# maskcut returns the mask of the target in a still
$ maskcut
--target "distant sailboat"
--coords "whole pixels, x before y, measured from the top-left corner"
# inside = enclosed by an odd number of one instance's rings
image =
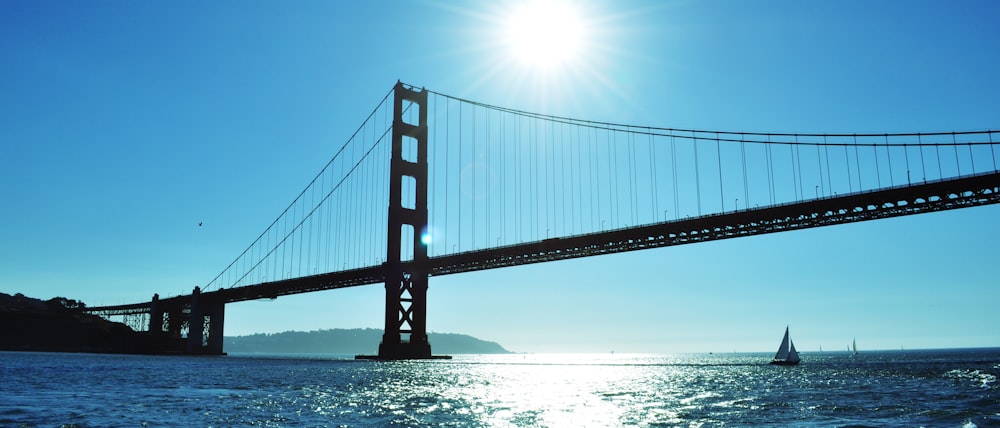
[[[788,327],[787,326],[781,343],[777,352],[770,364],[779,365],[796,365],[801,361],[796,350],[795,351],[794,343],[790,340]]]
[[[856,344],[856,339],[854,338],[852,338],[852,344],[851,348],[853,355],[857,355],[858,354]]]

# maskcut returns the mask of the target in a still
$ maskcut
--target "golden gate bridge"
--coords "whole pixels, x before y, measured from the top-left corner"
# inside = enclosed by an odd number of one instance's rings
[[[376,359],[433,358],[426,334],[427,279],[434,276],[771,233],[1000,203],[1000,170],[996,167],[1000,130],[922,133],[773,133],[718,131],[641,126],[567,118],[503,108],[397,83],[320,171],[276,218],[220,273],[190,294],[162,298],[155,293],[151,301],[86,309],[108,318],[120,317],[147,335],[154,353],[222,354],[225,304],[376,283],[386,284],[385,331]]]

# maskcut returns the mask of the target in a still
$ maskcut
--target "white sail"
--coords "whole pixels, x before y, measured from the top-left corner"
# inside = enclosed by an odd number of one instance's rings
[[[795,363],[800,361],[800,359],[792,341],[789,341],[790,345],[790,349],[787,356],[786,361],[790,362],[791,363]]]
[[[786,360],[789,355],[789,331],[786,325],[786,330],[778,350],[773,360]]]

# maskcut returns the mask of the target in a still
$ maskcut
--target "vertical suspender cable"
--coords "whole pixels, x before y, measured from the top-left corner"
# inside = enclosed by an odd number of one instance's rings
[[[628,147],[630,155],[630,175],[631,187],[630,192],[631,196],[630,200],[632,224],[634,225],[638,224],[638,169],[636,159],[635,134],[630,128],[628,131]]]
[[[556,220],[557,216],[556,211],[558,207],[556,200],[556,159],[555,152],[556,152],[555,126],[553,121],[548,121],[549,128],[548,135],[548,149],[549,165],[552,167],[545,167],[546,172],[547,200],[547,214],[548,212],[548,206],[551,205],[551,220],[546,215],[546,238],[548,238],[548,231],[550,228],[555,232]],[[548,186],[551,182],[551,187]]]
[[[745,143],[745,135],[741,134],[740,141],[741,154],[742,170],[743,178],[744,196],[745,204],[748,210],[750,207],[750,203],[748,187],[748,179],[746,158]]]
[[[830,157],[827,142],[827,138],[828,137],[824,136],[824,152],[826,160],[827,172],[827,183],[830,190],[831,196],[834,192],[831,178]]]
[[[792,143],[793,144],[789,144],[790,154],[790,160],[792,171],[793,188],[793,192],[795,196],[795,200],[804,199],[804,195],[800,195],[800,187],[798,181],[800,176],[800,172],[798,170],[798,166],[796,162],[795,155],[797,145],[794,143],[794,139]]]
[[[773,160],[771,138],[768,134],[768,141],[766,145],[766,161],[768,182],[769,202],[771,205],[775,205],[775,200],[773,166],[774,161]]]
[[[720,208],[721,212],[725,212],[724,203],[725,202],[724,195],[724,189],[722,172],[721,161],[721,148],[719,136],[719,132],[716,132],[716,137],[717,161],[717,165],[719,174],[720,194]]]
[[[991,156],[993,161],[994,171],[997,171],[996,157],[995,153],[994,144],[992,138],[993,131],[989,131],[988,133],[990,145],[991,152]]]
[[[432,162],[430,154],[430,147],[435,147],[434,155],[438,156],[437,152],[438,144],[436,144],[438,117],[438,108],[437,104],[438,98],[437,94],[429,94],[433,97],[432,106],[433,110],[432,121],[427,138],[428,144],[428,163]],[[432,257],[438,255],[439,241],[438,237],[433,235],[431,229],[425,232],[432,235],[428,247],[428,255]],[[437,195],[435,191],[435,197],[428,201],[429,208],[428,219],[428,228],[438,220],[436,214],[436,209],[431,208]],[[429,183],[428,188],[436,188],[435,181],[437,168],[429,168]]]
[[[271,262],[269,248],[270,250],[270,228],[267,228],[261,236],[259,243],[262,246],[259,250],[259,255],[258,266],[260,266],[260,270],[258,270],[258,283],[268,282],[270,280],[269,275]]]
[[[943,179],[943,170],[941,162],[940,144],[934,144],[936,155],[939,172],[938,180],[939,179]]]
[[[347,242],[351,243],[358,242],[358,217],[354,207],[358,202],[358,181],[356,175],[355,177],[350,170],[343,174],[349,179],[348,189],[350,189],[347,199],[347,222],[349,225],[347,231]],[[354,267],[354,262],[353,258],[357,257],[357,248],[352,244],[349,248],[345,248],[346,259],[344,263],[343,269],[347,269],[348,266]],[[354,141],[351,147],[351,161],[347,164],[354,162],[358,155],[355,153],[358,142]]]
[[[541,196],[538,194],[541,186],[539,185],[540,171],[538,164],[538,160],[540,155],[538,147],[541,143],[538,143],[538,123],[537,119],[533,119],[531,124],[530,131],[532,136],[531,141],[534,146],[529,152],[533,154],[534,160],[534,165],[533,184],[530,189],[534,192],[532,200],[534,207],[531,211],[531,215],[533,222],[532,240],[538,240],[539,234],[538,235],[539,223],[538,217],[540,212],[539,205]]]
[[[374,198],[364,198],[369,189],[364,169],[355,170],[358,183],[358,194],[357,205],[358,227],[357,232],[360,237],[366,232],[365,225],[367,221],[366,215],[367,201]],[[365,265],[365,259],[368,248],[368,239],[359,239],[355,244],[358,257],[354,268],[360,267]],[[362,144],[360,148],[360,155],[355,164],[358,167],[362,167],[362,163],[365,158],[365,148],[370,146],[368,141],[362,140]],[[377,140],[376,132],[373,127],[372,143]]]
[[[570,159],[567,163],[566,148],[567,150],[566,135],[566,123],[560,123],[560,176],[562,184],[562,198],[563,202],[561,206],[563,217],[562,226],[563,230],[562,234],[571,235],[575,224],[575,211],[572,206],[574,201],[572,197],[573,193],[571,184],[572,182],[566,175],[572,176],[573,165],[572,158],[572,145],[570,148]],[[567,185],[571,185],[569,191],[567,191]],[[567,174],[567,168],[570,173]]]
[[[894,177],[892,169],[892,165],[890,148],[888,140],[888,134],[884,134],[884,137],[886,146],[888,165],[890,176],[890,186],[894,186]]]
[[[906,164],[907,181],[907,185],[911,185],[912,184],[911,177],[911,171],[908,158],[908,143],[904,143],[903,147],[904,149],[904,157]]]
[[[494,197],[492,189],[495,171],[491,162],[492,158],[492,152],[494,148],[494,141],[492,120],[493,112],[490,108],[484,106],[485,145],[483,149],[485,158],[484,167],[484,182],[485,204],[485,227],[483,235],[485,244],[483,248],[488,248],[492,245],[496,245],[498,241],[489,239],[493,236],[492,211],[499,209],[493,199]]]
[[[449,191],[449,183],[452,181],[450,177],[451,162],[450,161],[450,136],[451,132],[450,123],[450,98],[445,98],[445,166],[445,178],[444,183],[445,187],[444,198],[444,219],[443,228],[446,234],[449,229],[451,229],[451,225],[448,220],[449,216],[448,202],[452,197]],[[445,242],[444,252],[448,254],[448,245],[450,242],[450,236]]]
[[[322,200],[318,215],[319,219],[317,227],[316,252],[315,266],[318,274],[321,264],[323,251],[322,250],[323,247],[322,242],[324,234],[324,227],[326,208],[326,200]],[[326,184],[325,179],[320,179],[320,189],[321,195],[326,195]]]
[[[339,235],[340,230],[334,228],[334,218],[340,219],[340,217],[337,213],[337,208],[341,205],[331,200],[329,212],[326,219],[326,264],[323,269],[327,272],[330,272],[330,256],[333,255],[333,251],[331,250],[333,242],[333,237]],[[330,172],[330,191],[333,192],[336,190],[333,183],[337,179],[336,166]],[[337,192],[337,199],[340,199],[341,192]]]
[[[614,228],[615,218],[614,214],[615,212],[616,201],[612,201],[612,197],[617,193],[617,181],[613,178],[618,174],[614,174],[614,169],[612,166],[613,152],[612,154],[611,130],[606,131],[608,154],[607,158],[608,160],[608,166],[609,202],[608,204],[609,208],[608,216],[612,224],[612,228]]]
[[[477,202],[479,197],[476,185],[478,154],[479,150],[478,145],[478,140],[476,132],[476,112],[477,106],[473,104],[471,107],[472,113],[471,133],[472,133],[470,144],[472,151],[472,160],[470,164],[472,178],[471,179],[472,184],[470,194],[473,196],[470,198],[471,206],[471,238],[472,244],[470,250],[476,250],[476,233],[477,225],[476,210]]]
[[[369,220],[369,203],[376,198],[364,197],[358,202],[359,218],[359,230],[363,233],[367,232],[366,224]],[[360,250],[360,254],[358,266],[365,266],[365,260],[369,255],[371,239],[362,239],[356,244]],[[372,187],[370,186],[368,173],[366,169],[357,170],[360,188],[363,193],[367,193],[371,191]],[[372,126],[372,145],[378,140],[376,125],[373,121]],[[368,141],[363,141],[362,149],[369,146]],[[362,159],[357,162],[363,162],[364,156],[362,154]],[[405,194],[410,194],[404,189]]]
[[[281,246],[281,269],[280,274],[278,278],[285,279],[286,252],[287,247],[284,243],[284,239],[279,239],[277,245]],[[287,238],[287,217],[282,215],[282,236]]]
[[[797,166],[799,191],[800,198],[805,199],[802,175],[801,150],[801,145],[798,139],[799,138],[796,134],[794,137],[795,146],[794,144],[795,156],[795,162]]]
[[[958,176],[961,176],[961,170],[958,151],[957,150],[957,144],[955,140],[955,135],[956,134],[952,133],[952,138],[953,142],[952,145],[954,149],[956,162],[956,166],[958,171]]]
[[[795,139],[795,151],[796,161],[799,177],[798,176],[799,188],[799,194],[801,198],[805,199],[804,187],[802,178],[803,168],[801,160],[801,145],[798,139],[799,138],[796,134]]]
[[[362,176],[353,170],[348,174],[351,176],[355,193],[352,199],[352,211],[354,218],[354,233],[356,238],[350,241],[352,246],[352,251],[354,258],[351,263],[350,268],[354,268],[360,265],[363,258],[362,245],[357,243],[361,242],[360,238],[363,225],[363,221],[361,209],[362,204],[359,202],[365,190]],[[361,141],[356,144],[356,148],[360,152],[353,161],[356,165],[358,159],[360,158],[360,154],[367,142],[365,140],[367,135],[363,134]],[[294,255],[294,226],[292,234],[293,239],[292,244],[292,250]]]
[[[464,199],[462,196],[462,179],[463,161],[462,157],[464,142],[464,137],[462,132],[463,128],[463,107],[464,101],[459,101],[458,104],[459,108],[458,125],[458,160],[457,164],[458,170],[457,172],[458,186],[456,198],[458,206],[457,248],[460,253],[462,250],[462,223],[463,219],[462,214],[462,200]]]
[[[340,204],[336,202],[340,197],[341,192],[337,192],[333,182],[336,178],[336,172],[331,172],[330,192],[333,197],[330,202],[329,208],[326,221],[327,223],[326,261],[325,259],[324,270],[326,272],[331,272],[330,266],[331,264],[331,256],[333,255],[332,244],[334,236],[338,236],[339,231],[334,220],[335,217],[339,219],[336,209]],[[332,195],[334,191],[337,195]]]
[[[671,133],[671,150],[672,176],[674,209],[675,219],[679,219],[680,210],[679,205],[678,182],[677,183],[678,178],[676,153],[675,136]]]
[[[557,126],[554,122],[550,126],[553,144],[552,150],[553,168],[552,172],[553,182],[553,196],[552,194],[553,208],[552,236],[561,236],[562,231],[566,226],[566,212],[565,171],[566,167],[565,160],[565,136],[564,123],[560,122]]]
[[[523,216],[521,204],[522,199],[516,195],[523,195],[524,171],[522,156],[514,157],[514,166],[515,170],[514,177],[517,181],[514,186],[514,232],[516,241],[521,243],[522,233],[522,224],[521,219]],[[521,115],[514,115],[514,127],[517,131],[514,141],[515,153],[523,153],[524,151],[519,149],[525,138],[521,138]]]
[[[873,156],[875,161],[876,171],[876,181],[878,188],[882,188],[881,181],[880,170],[878,158],[877,144],[872,144],[873,152]]]
[[[291,218],[285,220],[291,222],[290,229],[287,229],[285,238],[288,249],[288,265],[286,273],[286,278],[291,278],[292,274],[295,269],[295,234],[297,230],[295,226],[295,219],[297,210],[298,208],[296,203],[290,213]]]
[[[507,164],[506,157],[507,132],[506,115],[504,112],[499,112],[500,125],[499,144],[499,163],[500,175],[499,179],[500,193],[499,208],[500,220],[499,237],[503,239],[497,245],[502,245],[508,237],[507,228],[507,223],[505,220],[510,214],[506,212],[507,206],[506,200],[507,186],[507,173],[506,168]]]
[[[375,198],[363,197],[359,196],[357,207],[359,219],[359,233],[366,233],[367,229],[369,201]],[[363,239],[355,242],[359,253],[358,263],[355,267],[364,266],[368,253],[371,239]],[[364,195],[372,190],[368,181],[369,178],[365,169],[357,169],[356,174],[359,184],[359,194]],[[372,126],[372,145],[378,140],[376,125],[373,121]],[[360,168],[364,166],[360,164],[365,160],[363,152],[357,163]],[[370,147],[369,142],[363,140],[361,148]]]
[[[607,175],[608,201],[607,206],[608,210],[606,219],[611,228],[614,228],[617,215],[616,207],[618,206],[617,201],[618,186],[616,170],[617,170],[617,149],[612,142],[612,132],[609,128],[606,132],[607,159],[608,163]]]
[[[654,220],[658,219],[659,210],[658,201],[657,176],[656,169],[656,153],[655,146],[653,143],[654,138],[652,134],[651,130],[648,126],[646,130],[647,136],[647,146],[650,153],[650,184],[653,197],[653,218]],[[665,217],[663,221],[667,221]]]
[[[918,146],[920,150],[921,163],[923,179],[923,182],[926,183],[926,173],[925,162],[924,149],[922,141],[922,136],[918,132]]]
[[[379,153],[376,148],[380,149],[385,143],[381,143],[381,138],[375,133],[372,149],[373,154],[364,161],[369,165],[365,168],[369,171],[369,188],[374,189],[370,192],[377,194],[374,190],[379,188],[380,178],[378,174],[379,158]],[[377,214],[382,211],[381,206],[377,198],[366,198],[368,201],[368,212],[366,216],[367,227],[372,237],[378,230],[382,229],[375,220],[381,217]],[[368,254],[368,266],[375,266],[378,255],[378,241],[371,239],[366,239],[369,247]],[[412,149],[414,153],[414,160],[418,160],[417,153],[418,149],[415,143]],[[414,233],[418,235],[422,232],[416,229]],[[391,133],[390,136],[388,145],[391,146]],[[378,129],[373,125],[373,132]],[[419,114],[418,119],[414,121],[419,124]],[[425,105],[419,108],[426,108]],[[428,180],[425,176],[424,180]]]
[[[312,247],[313,237],[314,231],[312,226],[313,224],[313,217],[311,213],[307,216],[309,220],[308,246],[307,244],[308,253],[306,259],[306,274],[317,273],[314,269],[310,269],[310,267],[312,256]],[[310,205],[315,207],[315,186],[311,184],[310,197]]]
[[[582,153],[582,139],[580,135],[582,128],[580,125],[575,125],[576,135],[577,135],[572,146],[576,148],[577,160],[576,166],[577,170],[577,176],[575,180],[577,187],[577,204],[579,213],[579,221],[577,225],[577,230],[580,234],[584,232],[583,219],[583,176]]]
[[[596,232],[599,213],[599,197],[599,190],[597,182],[595,179],[596,174],[599,168],[597,150],[594,143],[597,137],[591,138],[591,128],[587,128],[588,162],[588,175],[590,180],[588,190],[590,190],[588,198],[590,202],[591,208],[590,218],[591,222],[590,229]],[[596,129],[593,129],[594,135],[596,135]]]
[[[972,170],[971,174],[975,174],[976,172],[975,164],[973,155],[971,141],[967,141],[967,146],[969,151],[970,157],[970,163]],[[954,139],[954,131],[952,134]]]
[[[698,141],[694,135],[696,134],[692,130],[692,142],[694,149],[695,176],[698,215],[700,216],[702,215],[700,194],[700,177],[697,145]]]
[[[521,135],[520,115],[513,114],[513,136],[511,140],[512,145],[511,156],[512,181],[513,190],[510,192],[511,196],[513,219],[512,225],[513,231],[509,241],[515,243],[520,242],[521,232],[521,217],[522,217],[520,205],[521,198],[516,195],[523,194],[521,184],[523,176],[522,165],[520,161],[520,157],[515,155],[524,152],[519,148],[523,139]]]
[[[845,153],[845,162],[847,169],[847,175],[849,187],[848,193],[853,192],[853,187],[851,175],[851,171],[849,154],[848,149],[846,145],[844,145]]]
[[[816,145],[817,153],[818,174],[819,184],[822,196],[826,196],[826,192],[822,176],[823,176],[822,162],[820,149],[820,145]]]
[[[543,180],[545,192],[544,199],[542,199],[545,209],[545,214],[544,221],[540,228],[546,229],[545,238],[548,238],[549,231],[551,226],[554,221],[554,201],[553,196],[554,184],[552,174],[555,167],[553,152],[554,147],[553,124],[551,121],[547,121],[542,124],[541,130],[542,134],[543,153],[544,157],[541,165],[541,171],[543,175]],[[547,130],[545,125],[548,125]]]
[[[854,144],[855,152],[856,168],[858,176],[859,188],[859,192],[864,190],[862,182],[862,177],[860,156],[858,144],[856,135],[854,135]]]
[[[554,192],[553,197],[554,205],[553,236],[560,236],[560,232],[559,226],[565,228],[566,222],[566,210],[565,206],[566,200],[565,184],[566,180],[564,178],[565,170],[564,132],[563,123],[559,123],[557,132],[553,128],[553,141],[556,141],[556,133],[558,133],[558,158],[555,156],[556,146],[553,147],[553,163],[558,167],[553,169]],[[562,221],[557,221],[560,216],[556,213],[561,212]],[[555,202],[561,195],[561,201],[558,203]],[[557,126],[553,124],[552,127]]]

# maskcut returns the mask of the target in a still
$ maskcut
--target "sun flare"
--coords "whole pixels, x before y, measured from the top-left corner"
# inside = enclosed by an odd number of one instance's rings
[[[583,47],[585,34],[583,22],[577,9],[567,1],[557,0],[529,0],[515,7],[508,19],[506,31],[506,43],[514,59],[523,66],[542,69],[549,69],[564,66],[578,60]]]

